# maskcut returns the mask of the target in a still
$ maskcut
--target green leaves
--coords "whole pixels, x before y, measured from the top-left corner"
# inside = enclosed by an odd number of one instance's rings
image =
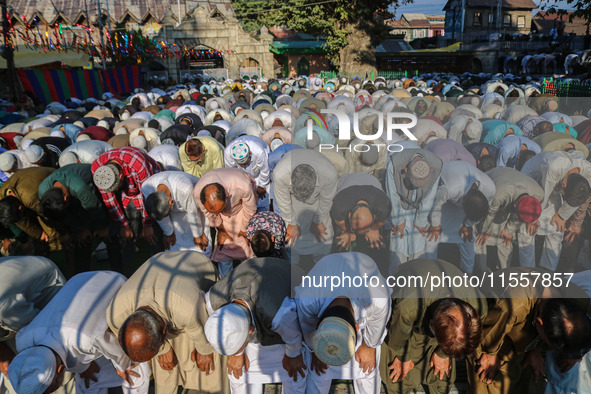
[[[246,31],[257,30],[264,26],[284,25],[296,31],[306,33],[325,40],[329,59],[334,65],[338,63],[340,50],[348,45],[347,36],[355,29],[361,29],[372,38],[372,41],[378,41],[386,31],[382,22],[377,16],[387,10],[389,6],[398,4],[398,0],[287,0],[283,1],[273,0],[266,1],[254,0],[236,0],[233,4],[237,17],[241,22]],[[407,0],[402,0],[407,4]]]

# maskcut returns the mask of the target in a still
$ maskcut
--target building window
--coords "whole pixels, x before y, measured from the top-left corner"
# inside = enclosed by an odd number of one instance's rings
[[[473,25],[476,26],[481,26],[482,22],[482,14],[479,12],[475,12],[473,18]]]
[[[494,25],[495,23],[495,14],[490,13],[489,15],[488,13],[488,24],[490,25]]]
[[[506,13],[503,17],[503,26],[506,27],[511,26],[511,15],[507,14]]]
[[[526,19],[525,16],[518,16],[517,23],[517,27],[520,28],[525,28]]]

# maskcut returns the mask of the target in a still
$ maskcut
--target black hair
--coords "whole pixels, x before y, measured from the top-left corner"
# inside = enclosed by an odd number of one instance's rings
[[[481,220],[487,216],[489,209],[489,205],[488,201],[486,197],[480,190],[476,189],[470,189],[466,194],[463,199],[463,209],[468,219],[472,221],[477,222]]]
[[[478,161],[478,163],[477,168],[483,172],[486,172],[496,167],[496,160],[490,155],[483,155]]]
[[[60,221],[67,215],[68,206],[64,198],[63,191],[59,188],[54,187],[50,189],[41,197],[40,204],[41,214],[45,217],[51,221]]]
[[[274,243],[272,237],[272,235],[269,231],[261,229],[256,231],[251,238],[250,241],[251,246],[254,253],[257,257],[269,257],[273,255],[274,249]]]
[[[129,326],[133,326],[141,328],[144,333],[151,339],[144,347],[144,351],[156,355],[158,352],[165,339],[165,334],[161,322],[155,314],[145,309],[137,309],[124,321],[120,329],[118,337],[120,345],[125,353],[130,356],[125,339],[126,333]]]
[[[587,200],[591,194],[591,188],[587,179],[579,174],[573,173],[567,177],[567,185],[564,191],[564,198],[567,203],[572,207],[578,207],[587,201]]]
[[[543,330],[550,344],[555,348],[558,353],[567,358],[580,358],[591,349],[591,323],[585,313],[575,305],[572,300],[561,298],[554,298],[546,300],[540,315],[543,323]]]
[[[19,199],[13,196],[8,196],[0,200],[0,222],[4,227],[8,228],[19,221],[22,217],[22,213],[20,208],[23,204]]]
[[[148,122],[147,126],[150,128],[153,128],[159,130],[161,130],[161,126],[157,119],[152,119]]]
[[[207,185],[201,190],[200,195],[200,201],[204,204],[207,198],[206,192],[205,192],[210,186],[214,186],[215,188],[215,199],[221,201],[226,201],[227,196],[224,188],[221,184],[217,183],[212,183]]]
[[[151,218],[156,221],[160,221],[169,214],[170,210],[169,197],[165,192],[161,191],[157,191],[148,195],[145,201],[145,207],[146,211]]]
[[[527,161],[534,157],[537,154],[533,151],[528,149],[524,149],[526,150],[521,151],[518,157],[517,163],[515,169],[519,171],[521,171],[521,170]]]

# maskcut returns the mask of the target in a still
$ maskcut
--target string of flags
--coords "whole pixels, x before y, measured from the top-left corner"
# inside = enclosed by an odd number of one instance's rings
[[[146,37],[140,31],[118,31],[110,33],[105,26],[104,31],[104,46],[93,37],[93,29],[81,24],[73,26],[63,26],[58,21],[52,26],[47,23],[43,27],[35,17],[30,24],[23,15],[20,16],[24,25],[15,28],[11,19],[7,16],[9,23],[9,29],[3,33],[12,45],[14,50],[19,50],[15,44],[19,37],[26,48],[46,53],[51,51],[66,52],[70,51],[85,52],[92,56],[109,58],[114,62],[123,62],[131,60],[140,64],[145,60],[157,58],[161,59],[190,57],[194,59],[203,60],[220,58],[226,55],[236,55],[236,51],[196,48]]]

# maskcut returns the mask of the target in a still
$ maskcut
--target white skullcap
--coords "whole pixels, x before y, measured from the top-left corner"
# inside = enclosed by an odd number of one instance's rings
[[[56,358],[52,350],[43,346],[38,346],[26,349],[17,355],[10,363],[8,373],[10,382],[17,393],[43,393],[51,384],[57,372],[57,365]]]
[[[103,191],[108,193],[113,192],[119,187],[121,179],[118,167],[112,164],[107,164],[98,168],[95,172],[93,176],[93,181],[97,188]]]
[[[70,151],[67,151],[61,154],[58,160],[60,168],[61,167],[63,167],[69,164],[73,164],[78,162],[78,158],[76,154],[75,153]]]
[[[270,150],[273,151],[279,147],[280,146],[284,144],[284,142],[279,138],[275,138],[271,141],[270,146]]]
[[[78,120],[77,122],[76,120],[73,124],[83,129],[86,128],[86,127],[83,122]]]
[[[27,159],[30,163],[36,163],[42,159],[44,151],[43,150],[40,145],[30,145],[29,147],[25,149],[25,155]]]
[[[63,132],[59,130],[55,130],[50,133],[50,136],[55,137],[57,137],[64,138],[65,136]]]
[[[147,147],[148,146],[146,138],[142,135],[138,135],[134,137],[131,142],[131,146],[134,147],[145,150]]]
[[[6,172],[12,169],[15,163],[16,159],[12,153],[8,152],[3,152],[5,153],[0,154],[0,170]]]
[[[208,319],[205,324],[204,329],[207,340],[218,353],[222,355],[232,355],[238,352],[243,346],[248,338],[250,325],[249,312],[246,308],[236,303],[232,303],[222,307],[214,312]]]
[[[315,333],[313,339],[313,350],[317,357],[323,362],[331,366],[339,366],[348,363],[352,358],[355,352],[356,338],[355,330],[348,322],[338,317],[332,316],[323,319]]]
[[[104,120],[99,120],[97,124],[97,126],[103,127],[109,129],[110,126],[108,121]]]
[[[21,149],[26,150],[34,141],[34,139],[27,139],[22,142]]]
[[[244,164],[249,160],[250,156],[250,150],[247,144],[246,144],[242,142],[238,142],[231,147],[231,154],[232,158],[236,161],[236,163],[240,165]]]
[[[90,135],[86,134],[79,134],[76,139],[77,142],[82,141],[91,140],[91,139]]]

